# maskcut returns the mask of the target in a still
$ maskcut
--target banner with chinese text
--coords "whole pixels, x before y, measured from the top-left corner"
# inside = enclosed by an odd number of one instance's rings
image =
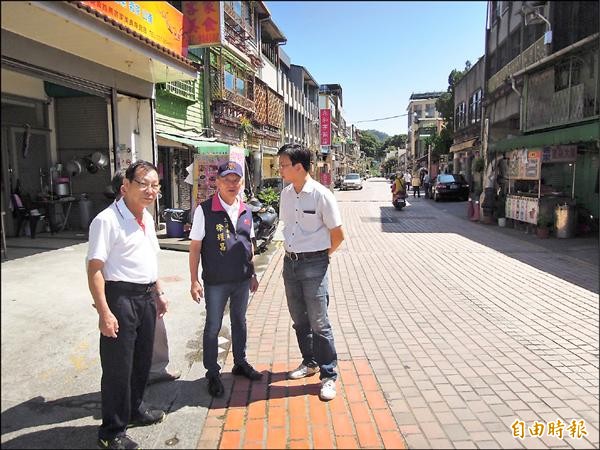
[[[320,109],[320,142],[321,146],[331,146],[331,109]]]
[[[82,1],[81,3],[107,16],[134,31],[172,51],[179,55],[183,56],[183,42],[182,38],[183,28],[183,14],[168,3],[164,1]]]
[[[183,35],[184,43],[184,50],[186,53],[188,48],[196,48],[216,45],[222,43],[224,26],[223,21],[223,2],[217,1],[182,1],[182,8],[184,15]]]

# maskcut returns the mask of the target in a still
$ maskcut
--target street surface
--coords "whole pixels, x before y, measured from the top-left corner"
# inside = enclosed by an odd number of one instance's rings
[[[261,384],[231,376],[231,353],[226,353],[224,375],[227,397],[213,402],[206,392],[200,345],[204,310],[189,299],[187,252],[162,251],[159,270],[172,304],[166,322],[174,367],[183,371],[182,380],[149,387],[148,403],[169,410],[167,421],[156,426],[129,430],[143,448],[295,448],[299,447],[368,448],[599,448],[598,329],[598,260],[565,251],[563,240],[552,239],[542,243],[534,235],[466,221],[466,204],[411,198],[407,207],[397,212],[391,205],[389,183],[377,178],[365,181],[363,191],[337,192],[347,239],[332,258],[330,312],[339,359],[338,398],[328,403],[318,401],[318,378],[285,381],[284,372],[298,365],[300,358],[286,305],[282,280],[283,250],[277,241],[258,263],[260,286],[248,310],[248,360],[266,374]],[[2,448],[94,448],[100,415],[97,317],[87,289],[83,262],[87,245],[83,243],[2,263]],[[565,424],[562,438],[547,434],[559,418]],[[222,342],[227,345],[228,327],[225,323]],[[574,247],[589,241],[573,239]],[[542,433],[534,424],[546,425]]]

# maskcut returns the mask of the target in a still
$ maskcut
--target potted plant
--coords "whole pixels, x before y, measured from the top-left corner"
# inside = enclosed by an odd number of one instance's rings
[[[550,228],[552,227],[553,223],[552,219],[546,214],[540,212],[538,215],[536,233],[539,238],[548,238],[550,233]]]

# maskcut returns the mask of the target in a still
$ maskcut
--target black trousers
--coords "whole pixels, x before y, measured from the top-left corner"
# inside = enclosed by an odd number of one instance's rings
[[[102,370],[101,388],[102,410],[102,422],[98,435],[100,439],[109,440],[124,433],[129,421],[144,410],[142,401],[151,365],[156,318],[156,305],[154,299],[154,289],[148,286],[119,282],[105,282],[105,293],[109,308],[118,321],[119,327],[116,339],[100,335],[100,355]]]

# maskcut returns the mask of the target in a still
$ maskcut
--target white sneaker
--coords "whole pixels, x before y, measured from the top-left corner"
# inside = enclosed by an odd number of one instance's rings
[[[336,396],[336,385],[335,379],[331,378],[323,378],[320,392],[320,396],[321,400],[328,401],[334,399]]]
[[[288,373],[288,379],[300,379],[306,377],[311,376],[319,372],[319,366],[311,367],[307,366],[302,363],[298,368]]]

